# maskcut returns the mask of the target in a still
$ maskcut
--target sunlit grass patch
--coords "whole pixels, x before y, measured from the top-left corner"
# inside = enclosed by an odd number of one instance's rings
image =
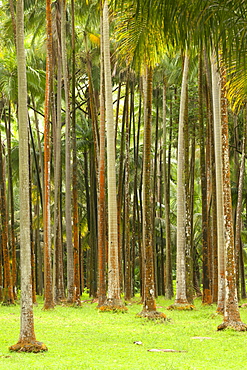
[[[217,332],[217,327],[223,320],[222,316],[215,314],[217,306],[203,306],[200,299],[195,300],[195,309],[190,311],[169,311],[165,309],[174,302],[158,297],[157,302],[157,310],[163,312],[167,317],[167,321],[160,321],[137,317],[141,309],[139,297],[128,304],[128,311],[124,314],[118,314],[111,312],[102,313],[97,310],[97,304],[87,299],[79,308],[63,306],[56,306],[54,310],[48,311],[42,311],[42,300],[38,298],[39,306],[34,308],[35,322],[35,331],[37,340],[45,343],[48,348],[48,352],[39,354],[17,353],[10,353],[7,348],[17,342],[19,336],[20,314],[20,309],[19,305],[10,307],[0,306],[0,319],[1,323],[0,340],[0,369],[31,369],[95,369],[158,370],[177,369],[181,370],[234,369],[242,369],[247,368],[247,357],[246,353],[247,337],[246,333],[240,333],[228,330],[221,332]],[[247,312],[246,308],[240,308],[242,322],[247,322]],[[169,352],[164,350],[174,350]]]

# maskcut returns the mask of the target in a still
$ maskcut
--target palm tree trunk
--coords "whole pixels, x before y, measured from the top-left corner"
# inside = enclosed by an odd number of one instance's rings
[[[170,213],[170,166],[171,150],[170,152],[171,144],[171,139],[168,148],[168,164],[167,161],[167,139],[166,116],[166,83],[164,80],[163,89],[163,136],[164,140],[163,147],[163,155],[164,177],[164,196],[165,212],[166,248],[166,254],[165,277],[165,295],[167,299],[171,299],[173,295],[172,267],[171,242],[171,236]],[[172,131],[172,118],[173,104],[171,99],[170,108],[170,136]]]
[[[194,289],[193,286],[193,254],[192,231],[193,225],[193,212],[191,212],[191,204],[193,204],[193,187],[189,186],[194,183],[194,174],[190,167],[190,148],[189,131],[188,108],[188,84],[186,90],[186,101],[184,123],[184,176],[185,198],[185,254],[186,276],[186,296],[189,303],[193,304]],[[193,156],[193,145],[191,145],[191,156]]]
[[[101,44],[101,60],[100,83],[100,141],[99,164],[98,195],[99,193],[98,200],[98,307],[102,306],[106,300],[106,234],[106,229],[105,204],[106,200],[105,193],[105,105],[104,82],[104,73],[103,50],[103,39],[102,36],[100,40]],[[101,31],[102,35],[102,15],[100,21]]]
[[[221,123],[220,100],[220,78],[219,73],[217,69],[216,63],[213,58],[211,63],[212,77],[212,84],[213,106],[214,133],[215,155],[216,179],[217,179],[216,184],[217,219],[217,234],[218,256],[218,304],[217,311],[224,313],[223,312],[224,308],[225,276],[225,255],[224,226],[222,221],[224,218],[223,200],[222,196],[223,192],[222,165],[222,144]]]
[[[224,214],[225,248],[226,255],[225,258],[226,263],[225,266],[225,287],[224,322],[218,326],[218,330],[224,329],[227,327],[231,327],[235,330],[240,331],[247,331],[247,325],[241,322],[238,306],[236,283],[235,253],[234,244],[233,223],[232,216],[232,206],[231,193],[230,172],[229,151],[228,132],[228,110],[226,92],[226,73],[224,67],[222,67],[221,78],[221,109],[222,131],[222,144],[223,180]]]
[[[3,304],[8,305],[14,304],[14,300],[12,280],[11,272],[10,267],[10,262],[8,246],[8,217],[6,195],[6,177],[5,166],[6,168],[5,158],[3,154],[3,146],[0,132],[0,203],[1,225],[1,241],[3,254],[4,274],[4,279],[3,300]]]
[[[180,105],[179,122],[178,145],[178,154],[177,177],[177,265],[176,285],[177,287],[176,292],[176,296],[175,305],[188,304],[186,293],[186,277],[185,254],[185,224],[184,185],[183,172],[184,174],[184,118],[185,114],[186,94],[188,75],[188,68],[189,58],[186,52],[184,60],[184,66],[182,84]]]
[[[153,75],[151,67],[146,67],[146,80],[144,86],[144,110],[146,111],[144,115],[144,139],[143,166],[143,255],[144,259],[143,272],[144,274],[143,279],[143,308],[139,316],[158,317],[163,317],[163,314],[156,311],[156,307],[154,283],[154,265],[153,242],[153,221],[152,214],[153,212],[151,194],[151,147],[152,137],[151,133],[152,121],[152,91]]]
[[[205,135],[203,115],[203,84],[202,77],[203,79],[202,61],[202,57],[200,53],[199,62],[198,89],[199,101],[199,121],[200,153],[201,185],[202,207],[202,243],[203,265],[203,297],[202,299],[204,304],[212,304],[212,299],[210,277],[209,272],[211,267],[211,263],[209,250],[210,246],[208,235],[208,221],[207,198],[207,183],[206,170],[205,147],[205,141],[204,139]]]
[[[74,301],[78,307],[81,305],[80,296],[80,267],[79,238],[79,225],[78,202],[78,197],[77,160],[77,150],[76,146],[77,142],[76,137],[76,127],[75,94],[75,62],[76,64],[75,55],[75,27],[74,0],[71,1],[72,25],[72,153],[73,151],[72,160],[73,164],[72,173],[72,183],[73,191],[72,189],[73,203],[73,237],[74,259],[74,269],[71,265],[71,260],[69,263],[68,270],[68,274],[70,274],[70,280],[68,286],[68,290],[71,293],[67,295],[70,302],[73,291],[72,290],[74,285],[76,290],[74,294]],[[74,270],[74,278],[72,281],[71,276]],[[74,279],[74,284],[72,283]]]
[[[44,220],[44,309],[50,309],[54,307],[54,300],[52,286],[52,277],[51,254],[51,227],[50,204],[50,161],[51,157],[50,152],[50,125],[49,121],[50,101],[51,77],[52,55],[52,32],[51,9],[51,1],[47,0],[46,3],[47,48],[46,67],[46,88],[45,92],[44,133],[44,216],[43,214]]]
[[[107,300],[110,306],[121,306],[122,304],[120,297],[119,265],[118,235],[117,214],[116,178],[115,157],[115,137],[113,113],[112,90],[110,55],[109,24],[108,3],[107,0],[104,2],[103,15],[103,29],[104,51],[104,65],[105,87],[106,109],[106,121],[107,143],[107,174],[108,196],[108,226],[109,228],[108,235],[108,291]]]
[[[33,310],[32,301],[31,268],[30,221],[29,186],[29,171],[28,148],[28,127],[27,104],[26,62],[25,58],[24,39],[24,19],[23,0],[19,0],[16,5],[17,17],[17,54],[18,76],[18,111],[19,133],[19,157],[23,159],[20,162],[20,170],[19,174],[20,184],[20,235],[21,261],[21,289],[22,293],[21,300],[21,324],[19,341],[14,345],[10,347],[10,351],[22,351],[35,352],[46,351],[47,347],[43,343],[36,341],[34,330]]]
[[[235,252],[236,270],[236,282],[238,287],[239,285],[239,277],[241,274],[240,268],[241,266],[241,253],[242,245],[241,241],[242,219],[242,213],[243,191],[244,181],[245,165],[246,147],[247,131],[246,127],[246,123],[245,121],[245,126],[243,139],[242,146],[242,154],[238,178],[238,194],[236,211],[235,232],[235,248],[236,254]]]
[[[17,270],[16,249],[15,234],[15,230],[14,223],[15,225],[14,208],[14,200],[13,185],[12,172],[11,149],[11,106],[9,101],[9,109],[8,116],[9,114],[8,123],[6,119],[6,134],[7,140],[8,162],[8,179],[9,187],[10,209],[10,244],[11,248],[12,266],[12,280],[14,299],[15,301],[17,298],[17,286],[16,288],[17,280]]]
[[[124,240],[125,248],[125,285],[124,283],[125,289],[125,300],[130,300],[132,295],[131,282],[132,271],[131,270],[131,259],[130,236],[130,225],[129,221],[130,217],[130,195],[129,193],[130,189],[129,185],[130,177],[130,162],[129,164],[130,158],[130,135],[129,102],[129,78],[127,75],[126,90],[126,124],[125,147],[125,185],[124,189],[125,193],[125,210],[124,214],[125,220],[125,242]]]

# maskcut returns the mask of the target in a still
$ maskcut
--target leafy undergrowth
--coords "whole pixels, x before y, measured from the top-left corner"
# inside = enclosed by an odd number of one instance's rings
[[[128,307],[128,313],[99,312],[96,308],[98,302],[92,303],[86,299],[79,308],[59,306],[50,311],[42,311],[42,302],[39,298],[39,307],[34,307],[35,321],[35,332],[38,341],[43,341],[48,348],[48,352],[34,354],[9,352],[8,348],[17,342],[19,337],[20,309],[18,305],[9,307],[0,305],[0,320],[1,324],[0,339],[0,369],[16,369],[20,370],[33,369],[37,370],[62,369],[94,369],[159,370],[172,370],[243,369],[247,368],[247,333],[228,330],[218,332],[217,327],[223,320],[222,316],[215,314],[216,306],[203,306],[200,300],[195,301],[195,309],[190,311],[167,311],[167,307],[174,302],[158,298],[157,303],[157,310],[166,313],[167,321],[151,320],[137,316],[141,309],[136,298]],[[243,322],[247,323],[247,308],[240,308],[241,318]]]

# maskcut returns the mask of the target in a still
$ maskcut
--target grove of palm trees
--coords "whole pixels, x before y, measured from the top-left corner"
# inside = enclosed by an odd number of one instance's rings
[[[100,312],[127,312],[127,307],[137,296],[141,303],[138,317],[161,321],[166,320],[166,314],[156,306],[160,295],[170,301],[169,310],[186,314],[195,309],[194,301],[199,299],[204,306],[216,305],[215,313],[222,315],[222,323],[217,326],[217,331],[228,328],[245,333],[247,326],[240,318],[240,301],[246,298],[246,265],[247,183],[245,165],[247,132],[246,67],[247,6],[245,0],[111,0],[54,0],[1,0],[0,8],[0,300],[3,307],[21,303],[20,339],[10,347],[11,351],[34,352],[46,351],[48,346],[35,336],[33,309],[42,296],[43,310],[49,312],[59,306],[81,307],[83,294],[87,294]]]

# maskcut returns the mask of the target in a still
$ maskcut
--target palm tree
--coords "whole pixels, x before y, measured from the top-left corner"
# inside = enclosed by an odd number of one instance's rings
[[[19,0],[16,5],[17,27],[17,51],[18,73],[18,103],[19,141],[19,157],[21,158],[19,175],[20,181],[20,234],[21,256],[21,324],[19,341],[14,345],[10,347],[10,351],[38,352],[43,351],[47,351],[47,347],[42,343],[37,341],[35,336],[34,329],[32,298],[31,269],[31,251],[30,220],[29,175],[28,134],[27,94],[26,65],[24,43],[24,23],[23,0]]]

